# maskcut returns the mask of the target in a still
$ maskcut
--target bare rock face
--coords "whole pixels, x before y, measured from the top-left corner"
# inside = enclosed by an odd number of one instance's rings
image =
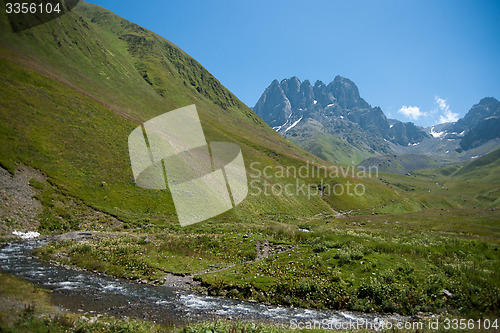
[[[465,133],[460,143],[460,147],[464,150],[468,150],[479,146],[488,141],[500,138],[500,102],[494,98],[483,98],[478,104],[474,105],[464,118],[461,119],[453,125],[452,130],[455,133]]]
[[[362,98],[356,84],[348,78],[337,76],[329,85],[317,80],[313,87],[308,80],[300,81],[296,76],[280,81],[274,80],[262,95],[253,110],[276,131],[299,146],[326,160],[343,163],[363,163],[373,157],[389,155],[431,155],[432,159],[438,159],[438,164],[432,163],[433,168],[452,161],[458,162],[466,160],[475,155],[483,155],[495,149],[500,141],[500,102],[492,97],[483,98],[480,102],[472,107],[465,117],[454,123],[439,124],[428,128],[417,126],[414,123],[388,119],[380,107],[373,107]],[[475,153],[471,150],[479,148]],[[409,170],[415,169],[411,165]]]
[[[275,79],[264,92],[253,109],[259,116],[278,132],[286,137],[291,136],[300,136],[302,131],[308,135],[325,132],[347,141],[351,144],[378,152],[387,153],[391,152],[389,142],[404,145],[419,141],[430,136],[424,130],[411,123],[403,123],[396,121],[398,126],[390,126],[389,121],[379,107],[372,107],[361,97],[358,88],[354,82],[341,76],[337,76],[334,80],[327,85],[317,80],[313,87],[308,80],[301,82],[296,76],[279,82]],[[295,140],[300,145],[301,140]]]

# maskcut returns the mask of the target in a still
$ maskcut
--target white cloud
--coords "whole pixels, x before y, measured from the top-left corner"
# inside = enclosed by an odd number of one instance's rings
[[[435,96],[435,102],[438,106],[439,110],[445,114],[441,115],[440,114],[439,123],[455,122],[459,119],[459,115],[458,113],[454,113],[450,110],[449,106],[446,102],[446,99],[443,99],[437,96]]]
[[[446,100],[438,97],[439,96],[435,96],[435,101],[438,105],[441,110],[445,110],[449,109],[449,107],[446,103]]]
[[[459,114],[451,112],[450,110],[446,110],[444,113],[444,115],[441,115],[439,119],[439,123],[455,122],[459,120]]]
[[[456,122],[459,118],[459,114],[452,112],[449,105],[447,104],[447,100],[436,95],[434,99],[435,106],[433,109],[427,112],[422,111],[419,107],[415,106],[402,106],[397,112],[407,117],[414,121],[418,120],[421,117],[432,117],[435,122],[437,117],[439,114],[439,124],[443,123],[452,122]]]
[[[421,112],[419,107],[415,106],[402,106],[398,111],[398,113],[400,113],[414,120],[417,120],[419,117],[428,115],[424,112]]]

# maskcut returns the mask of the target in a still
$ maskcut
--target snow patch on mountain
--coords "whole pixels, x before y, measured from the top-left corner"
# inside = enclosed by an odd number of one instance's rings
[[[439,132],[435,132],[434,129],[434,127],[431,127],[430,134],[435,138],[439,138],[443,136],[444,135],[446,135],[446,131]]]
[[[300,119],[296,121],[289,127],[285,130],[285,133],[289,130],[296,126],[302,119],[303,117],[300,118]]]

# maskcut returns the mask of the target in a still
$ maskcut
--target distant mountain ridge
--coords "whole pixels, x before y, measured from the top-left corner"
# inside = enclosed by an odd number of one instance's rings
[[[301,81],[296,77],[280,81],[274,80],[261,97],[253,109],[261,117],[278,132],[285,133],[295,127],[302,120],[310,118],[333,124],[337,121],[342,124],[342,128],[349,127],[348,121],[359,126],[362,130],[368,131],[388,140],[392,140],[397,143],[404,144],[427,137],[425,131],[417,127],[412,123],[404,123],[397,121],[392,127],[380,107],[373,107],[362,98],[355,83],[344,77],[338,76],[327,85],[318,80],[313,87],[309,80]]]
[[[461,139],[459,146],[463,150],[467,150],[475,148],[488,141],[500,138],[500,102],[494,98],[490,97],[485,97],[478,104],[474,105],[466,115],[455,123],[447,124],[442,130],[446,139],[460,137]]]
[[[433,155],[444,161],[456,161],[469,158],[475,154],[485,154],[497,145],[491,142],[499,139],[500,104],[494,97],[485,98],[475,105],[467,115],[456,123],[443,124],[427,128],[417,126],[411,122],[403,122],[393,119],[387,119],[380,107],[373,107],[360,96],[359,90],[355,83],[347,78],[338,75],[329,85],[317,80],[313,87],[308,79],[301,82],[296,76],[280,81],[274,80],[266,89],[254,107],[254,112],[279,133],[288,139],[321,158],[331,161],[352,164],[373,156],[399,154],[420,154]],[[478,149],[469,153],[464,152],[472,149]]]

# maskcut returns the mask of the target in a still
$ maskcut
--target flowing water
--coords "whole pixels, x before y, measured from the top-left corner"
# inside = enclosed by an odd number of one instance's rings
[[[40,240],[29,240],[29,241],[10,243],[0,248],[0,269],[42,287],[51,289],[53,302],[65,309],[78,313],[94,312],[145,319],[166,324],[178,324],[216,318],[235,319],[289,325],[292,320],[296,322],[321,322],[326,320],[331,327],[362,321],[376,326],[383,322],[401,321],[406,319],[396,315],[386,315],[364,314],[340,311],[314,310],[267,305],[237,300],[207,296],[169,287],[139,284],[90,272],[66,268],[33,258],[33,250],[47,242]]]

